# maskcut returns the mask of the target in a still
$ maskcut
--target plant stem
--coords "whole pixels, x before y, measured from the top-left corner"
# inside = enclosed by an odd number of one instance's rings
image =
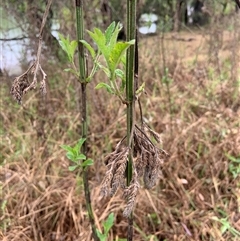
[[[84,51],[84,47],[80,40],[83,40],[84,23],[83,10],[83,0],[76,0],[76,16],[77,32],[78,48],[79,66],[80,76],[79,80],[81,84],[81,112],[82,120],[81,118],[82,126],[82,138],[86,138],[88,129],[87,122],[87,94],[86,90],[87,90],[86,72],[86,68]],[[82,172],[83,178],[85,197],[87,208],[89,218],[92,229],[92,234],[93,238],[95,241],[99,241],[99,239],[97,235],[96,228],[91,202],[90,190],[88,180],[88,168],[83,168]],[[87,156],[87,140],[83,143],[81,152]]]
[[[126,69],[126,89],[127,111],[127,143],[129,147],[133,147],[133,139],[131,138],[131,134],[133,130],[134,126],[135,116],[135,95],[134,74],[135,52],[135,46],[133,45],[128,48],[127,52]],[[127,41],[135,39],[136,27],[136,0],[128,0],[127,3]],[[132,178],[132,160],[133,154],[132,149],[129,153],[127,168],[127,186],[129,186]],[[128,219],[128,229],[127,240],[129,241],[133,240],[133,213],[131,213]]]

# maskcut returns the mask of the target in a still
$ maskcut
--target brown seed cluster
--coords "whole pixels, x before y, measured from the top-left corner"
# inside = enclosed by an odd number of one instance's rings
[[[143,176],[144,188],[150,189],[155,186],[157,181],[161,175],[161,167],[164,161],[168,156],[166,152],[155,145],[151,139],[151,137],[158,143],[160,142],[160,138],[158,133],[154,132],[150,127],[145,124],[143,124],[141,128],[136,125],[134,126],[133,137],[133,161],[132,165],[133,169],[133,174],[132,179],[129,186],[126,186],[126,169],[131,149],[124,144],[125,136],[117,145],[115,151],[114,151],[106,157],[105,162],[107,165],[107,171],[105,176],[101,185],[101,194],[104,196],[110,195],[112,196],[115,194],[119,187],[124,189],[124,197],[127,201],[127,205],[124,210],[123,215],[127,217],[131,214],[135,203],[138,190],[140,186],[139,179]]]
[[[125,188],[125,173],[128,160],[129,148],[127,147],[122,147],[122,139],[117,145],[115,151],[110,154],[106,157],[105,162],[107,165],[107,169],[108,169],[104,178],[102,182],[101,193],[104,197],[105,196],[109,194],[112,196],[115,194],[119,186],[120,187]]]
[[[42,78],[40,82],[40,90],[42,94],[46,94],[46,79],[47,75],[46,74],[41,67],[41,65],[36,62],[34,62],[28,69],[28,70],[21,75],[15,78],[12,85],[11,92],[10,92],[13,96],[16,101],[20,104],[22,103],[22,99],[23,95],[27,93],[28,91],[36,88],[37,84],[37,73],[40,69],[40,72],[42,76]],[[33,75],[33,80],[32,83],[29,79],[30,75]]]
[[[21,104],[22,97],[25,92],[26,89],[30,86],[30,82],[28,78],[28,74],[26,73],[24,73],[24,74],[20,76],[15,78],[13,82],[12,88],[11,89],[11,93],[13,96],[15,100],[17,100],[18,103]]]
[[[150,138],[152,137],[157,143],[160,143],[160,139],[159,134],[155,132],[148,126],[145,123],[141,129],[136,124],[134,135],[134,149],[135,163],[134,163],[138,177],[143,177],[144,184],[145,188],[150,189],[155,186],[157,181],[161,175],[161,167],[164,161],[169,155],[163,150],[157,147]]]

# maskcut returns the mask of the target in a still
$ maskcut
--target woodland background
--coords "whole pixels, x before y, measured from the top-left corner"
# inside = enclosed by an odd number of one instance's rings
[[[163,174],[158,184],[151,190],[140,189],[135,209],[134,240],[167,240],[236,241],[240,239],[240,55],[240,18],[237,1],[219,0],[205,1],[200,11],[195,5],[200,1],[152,0],[138,0],[138,20],[144,12],[158,15],[157,32],[149,36],[139,34],[139,83],[145,82],[145,94],[141,95],[144,119],[162,137],[162,147],[170,154],[170,158],[163,166]],[[80,132],[79,91],[76,78],[72,74],[63,71],[67,66],[66,57],[60,47],[54,30],[72,39],[76,39],[74,1],[54,1],[44,31],[44,47],[42,55],[42,64],[48,76],[47,85],[47,95],[43,98],[38,91],[33,91],[24,96],[22,105],[18,105],[9,94],[13,78],[28,68],[29,62],[36,53],[37,46],[36,35],[39,30],[46,5],[45,1],[30,1],[3,0],[0,8],[1,14],[1,41],[3,60],[10,54],[13,66],[7,65],[11,69],[1,67],[0,85],[1,89],[0,112],[1,123],[0,130],[1,139],[0,148],[0,240],[18,241],[37,240],[51,241],[74,240],[91,240],[91,236],[81,178],[76,179],[75,173],[68,170],[69,162],[59,145],[66,144],[73,145],[80,138]],[[91,103],[88,108],[89,116],[89,154],[94,160],[94,164],[90,169],[90,179],[92,202],[98,230],[102,229],[102,223],[112,211],[115,216],[115,223],[110,231],[109,240],[122,240],[126,237],[127,223],[122,213],[125,204],[120,191],[113,198],[102,198],[99,194],[101,181],[106,171],[104,160],[105,156],[112,151],[126,129],[124,108],[103,90],[94,90],[98,82],[106,77],[99,72],[91,85],[89,93]],[[97,27],[103,30],[113,21],[120,21],[125,25],[126,2],[117,0],[95,0],[90,3],[84,2],[86,29]],[[15,57],[13,42],[24,47],[21,56]],[[190,24],[186,10],[188,5],[196,8]],[[13,29],[17,29],[17,35],[9,36],[5,33]],[[12,52],[6,51],[7,46],[12,47]]]

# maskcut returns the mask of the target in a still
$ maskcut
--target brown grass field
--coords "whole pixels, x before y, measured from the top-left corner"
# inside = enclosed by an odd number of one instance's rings
[[[169,33],[162,35],[141,38],[139,50],[139,83],[146,82],[145,92],[141,97],[144,120],[162,137],[162,147],[170,154],[170,158],[163,164],[162,177],[152,190],[141,188],[138,194],[134,214],[134,240],[141,241],[240,241],[240,70],[240,32],[235,31],[218,33],[210,28],[209,32],[193,31],[182,32],[178,34]],[[11,80],[4,76],[1,80],[1,100],[0,104],[1,128],[0,179],[1,191],[0,240],[8,241],[91,241],[91,235],[83,189],[82,178],[76,178],[76,173],[68,171],[69,162],[60,146],[63,144],[74,145],[80,137],[80,115],[78,111],[78,99],[76,95],[76,81],[72,75],[62,71],[66,66],[56,66],[52,64],[46,64],[45,69],[48,75],[48,94],[44,100],[36,90],[24,95],[23,106],[18,105],[9,94]],[[106,170],[103,158],[111,152],[118,141],[124,136],[126,131],[125,110],[115,98],[110,96],[103,90],[94,90],[94,86],[104,76],[99,73],[91,84],[88,94],[90,103],[88,107],[89,117],[89,156],[94,159],[94,164],[90,169],[91,198],[98,229],[102,230],[102,223],[112,211],[115,215],[115,223],[108,236],[111,241],[126,238],[127,221],[122,214],[125,204],[120,190],[113,198],[103,198],[99,195],[101,182]]]

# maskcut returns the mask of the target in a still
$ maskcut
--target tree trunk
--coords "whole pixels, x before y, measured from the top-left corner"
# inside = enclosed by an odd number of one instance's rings
[[[178,32],[180,30],[181,22],[181,6],[184,1],[182,0],[177,0],[176,2],[176,6],[174,16],[174,31]]]

